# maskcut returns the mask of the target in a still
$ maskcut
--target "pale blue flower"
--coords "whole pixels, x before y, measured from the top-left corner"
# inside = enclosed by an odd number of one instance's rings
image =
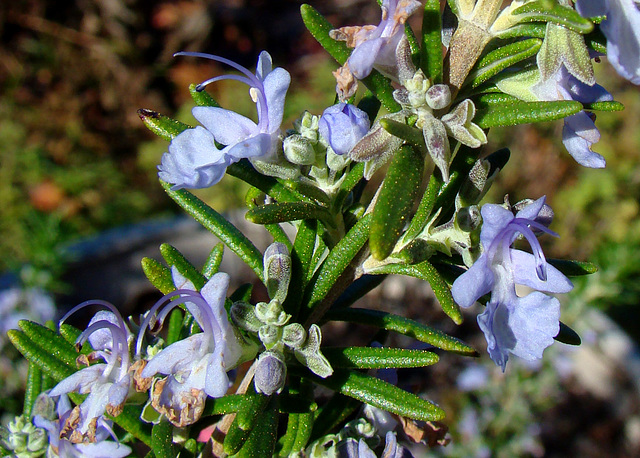
[[[229,165],[244,158],[261,158],[268,161],[277,149],[284,108],[285,97],[290,83],[290,74],[282,68],[272,69],[271,56],[264,50],[259,56],[255,75],[245,68],[227,59],[218,56],[202,53],[182,52],[175,55],[202,57],[226,64],[239,71],[243,75],[223,75],[212,78],[199,85],[199,91],[206,85],[219,80],[230,79],[246,83],[250,88],[250,94],[257,107],[258,123],[232,111],[217,107],[195,107],[192,111],[195,118],[204,126],[186,130],[174,138],[169,147],[169,152],[164,154],[159,169],[159,177],[175,186],[171,189],[190,188],[202,188],[211,186],[221,179]],[[215,142],[226,145],[221,151],[216,147]]]
[[[100,305],[106,307],[108,311],[99,311],[92,319],[87,328],[78,338],[77,344],[81,345],[88,339],[94,351],[86,360],[89,362],[101,358],[107,363],[95,364],[78,371],[60,382],[51,390],[50,395],[53,397],[72,392],[88,395],[81,405],[74,408],[68,418],[65,427],[65,435],[72,443],[94,442],[96,437],[96,425],[105,412],[117,417],[121,411],[132,387],[132,378],[129,372],[130,367],[129,340],[132,336],[130,332],[116,308],[107,302],[99,301],[89,301],[76,306],[64,317],[62,321],[76,311],[89,305]]]
[[[595,168],[602,168],[606,166],[605,158],[591,149],[593,144],[599,141],[600,134],[594,123],[595,115],[582,111],[564,119],[563,142],[568,151],[578,163],[586,167]],[[546,101],[567,100],[574,100],[584,104],[605,101],[613,100],[612,96],[601,86],[597,84],[590,86],[580,81],[568,72],[564,65],[560,65],[554,74],[545,81],[539,83],[532,87],[532,92],[542,100]]]
[[[539,292],[556,293],[566,293],[573,288],[572,283],[558,270],[547,263],[539,243],[532,229],[556,235],[536,220],[544,205],[545,198],[543,197],[521,209],[514,217],[512,212],[499,205],[486,204],[482,208],[483,225],[480,236],[483,252],[473,265],[455,281],[452,287],[453,298],[461,307],[469,307],[482,296],[491,292],[491,297],[484,312],[478,316],[478,322],[487,340],[489,353],[493,361],[504,369],[510,353],[528,360],[540,358],[544,349],[553,343],[553,338],[559,333],[559,300]],[[531,244],[533,254],[510,248],[520,234]],[[515,285],[527,286],[535,291],[523,297],[517,297]]]
[[[396,49],[404,33],[404,24],[410,15],[422,5],[418,0],[383,0],[381,22],[376,26],[355,26],[345,27],[331,31],[331,37],[340,41],[346,41],[347,46],[354,48],[351,55],[345,64],[334,74],[338,82],[336,90],[343,100],[351,96],[355,91],[357,85],[354,85],[353,77],[359,80],[368,76],[374,67],[386,74],[397,78]]]
[[[584,17],[606,16],[599,26],[607,39],[607,57],[618,73],[635,84],[640,84],[640,12],[638,0],[576,0],[576,9]]]
[[[370,125],[370,121],[367,114],[362,110],[351,104],[345,103],[339,103],[324,110],[318,125],[320,135],[327,141],[335,153],[339,155],[347,154],[364,135],[369,131]]]
[[[95,442],[87,443],[73,443],[65,438],[63,429],[73,411],[67,396],[63,394],[59,398],[57,405],[57,419],[51,420],[36,414],[33,419],[34,425],[47,431],[49,439],[49,446],[47,452],[47,457],[77,458],[123,458],[129,456],[132,452],[129,447],[118,442],[111,428],[111,422],[101,417],[97,422],[95,434]],[[111,436],[115,441],[107,440]]]
[[[56,308],[51,296],[39,288],[25,288],[13,287],[8,289],[0,290],[0,348],[1,350],[5,342],[6,333],[11,329],[18,329],[18,324],[20,320],[30,320],[38,322],[45,322],[54,318],[56,314]]]
[[[229,388],[229,379],[227,372],[236,366],[240,358],[242,351],[230,324],[224,306],[230,277],[224,273],[217,273],[207,282],[200,292],[174,268],[173,279],[178,289],[167,295],[153,306],[142,323],[137,344],[137,354],[141,351],[142,338],[147,327],[155,327],[157,322],[161,326],[170,311],[179,305],[184,305],[201,328],[201,332],[174,343],[163,349],[150,360],[141,372],[141,377],[149,378],[159,373],[168,376],[155,382],[151,395],[153,407],[178,426],[185,426],[194,423],[201,415],[206,397],[222,397]]]
[[[348,438],[338,446],[338,456],[346,458],[377,458],[377,456],[361,437],[358,442],[353,438]],[[414,456],[408,450],[397,443],[397,438],[395,433],[390,431],[385,434],[385,448],[380,456],[383,458],[410,458]]]

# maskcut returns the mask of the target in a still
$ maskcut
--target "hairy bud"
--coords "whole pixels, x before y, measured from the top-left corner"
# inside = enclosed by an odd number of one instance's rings
[[[269,396],[273,394],[281,391],[285,383],[286,375],[286,366],[284,362],[284,358],[281,354],[271,351],[266,351],[261,354],[257,360],[254,381],[256,391]]]

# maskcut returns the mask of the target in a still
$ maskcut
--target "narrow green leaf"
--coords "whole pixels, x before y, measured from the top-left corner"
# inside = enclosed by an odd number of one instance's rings
[[[330,362],[333,368],[377,369],[392,368],[412,368],[429,366],[438,362],[439,358],[436,354],[428,351],[397,348],[359,347],[334,348],[328,347],[323,347],[323,353]]]
[[[513,11],[512,14],[517,17],[518,23],[539,22],[549,22],[554,23],[579,33],[584,34],[591,32],[593,28],[592,22],[582,16],[572,8],[563,6],[557,3],[543,0],[536,0],[538,1],[528,2]]]
[[[519,41],[503,46],[488,53],[478,60],[475,67],[469,74],[465,83],[470,85],[475,88],[500,72],[513,65],[535,55],[542,45],[542,40],[535,38]]]
[[[223,448],[225,452],[230,455],[237,453],[243,446],[249,437],[251,432],[258,422],[262,413],[267,406],[270,396],[256,395],[256,397],[247,398],[247,401],[242,403],[230,428],[223,442]]]
[[[42,369],[34,363],[29,362],[25,391],[23,410],[23,415],[30,417],[32,408],[38,395],[42,392]]]
[[[143,272],[154,287],[164,294],[168,294],[176,289],[172,279],[171,270],[156,260],[148,257],[144,257],[141,262]]]
[[[277,395],[270,398],[269,406],[260,414],[256,423],[250,434],[248,439],[235,457],[242,458],[273,457],[277,438],[278,420]]]
[[[73,374],[76,369],[53,356],[20,331],[16,330],[9,330],[7,334],[11,342],[22,355],[30,362],[35,364],[46,374],[51,376],[54,380],[59,381]]]
[[[423,231],[428,221],[433,209],[438,194],[443,184],[440,174],[434,174],[430,178],[426,189],[415,213],[408,227],[403,236],[403,241],[408,241],[412,240]]]
[[[233,303],[239,301],[248,303],[250,300],[253,288],[253,285],[250,283],[246,283],[241,285],[229,296],[229,300]]]
[[[317,236],[317,222],[314,220],[303,220],[299,226],[291,253],[292,266],[291,267],[291,278],[288,293],[285,301],[283,307],[286,312],[296,317],[301,303],[301,299],[306,285]]]
[[[185,130],[193,127],[173,119],[151,110],[145,109],[139,109],[137,113],[147,128],[152,132],[165,140],[170,141],[176,136]]]
[[[365,163],[361,162],[352,165],[352,167],[344,178],[341,184],[334,204],[334,208],[338,209],[342,208],[346,199],[356,186],[363,181],[363,175]]]
[[[299,452],[305,448],[309,442],[312,433],[314,422],[314,412],[308,412],[301,414],[297,414],[298,416],[297,433],[292,447],[291,448],[292,452]]]
[[[367,90],[356,106],[367,114],[372,125],[379,111],[381,104],[380,102],[371,91],[367,89]]]
[[[161,421],[152,427],[151,446],[156,458],[175,458],[178,454],[178,449],[173,442],[173,425],[164,417],[162,417]]]
[[[345,64],[351,53],[351,49],[347,47],[346,43],[334,40],[329,36],[329,32],[335,28],[317,11],[308,4],[301,5],[301,15],[305,25],[312,35],[329,54],[341,65]],[[398,112],[402,107],[397,103],[393,97],[393,88],[389,79],[386,78],[374,69],[369,76],[362,80],[365,85],[381,102],[389,112]]]
[[[183,254],[174,247],[164,242],[160,247],[160,252],[166,262],[170,267],[174,267],[185,277],[192,282],[197,290],[199,290],[206,284],[207,280],[199,270],[189,262]]]
[[[437,84],[442,83],[443,75],[443,65],[442,44],[441,27],[440,0],[427,0],[424,7],[422,29],[422,40],[420,66],[427,78],[431,79],[433,84]]]
[[[585,42],[588,47],[599,53],[606,55],[607,53],[607,42],[606,38],[602,32],[600,28],[594,28],[594,31],[584,36]]]
[[[444,350],[468,356],[477,356],[478,354],[476,350],[456,338],[450,336],[441,331],[418,322],[404,317],[385,312],[360,308],[348,308],[350,309],[332,310],[325,315],[325,320],[342,321],[364,324],[399,333],[429,344]]]
[[[190,84],[189,89],[190,94],[197,106],[216,107],[220,107],[216,100],[205,90],[197,91],[195,88],[199,86],[195,84]]]
[[[114,417],[108,414],[105,414],[106,417],[112,420],[119,426],[145,444],[150,447],[152,446],[151,429],[150,425],[140,420],[142,412],[142,406],[134,405],[124,405],[122,413],[116,417]],[[79,403],[76,399],[72,399],[78,404]]]
[[[463,318],[460,309],[453,299],[450,288],[446,282],[435,268],[428,261],[424,261],[419,264],[408,265],[404,264],[389,264],[377,269],[371,273],[407,275],[427,281],[431,287],[444,312],[457,324],[462,324]]]
[[[270,224],[286,222],[307,219],[320,219],[324,221],[332,221],[331,215],[326,208],[320,206],[309,202],[278,202],[276,203],[258,206],[248,211],[245,216],[247,220],[257,224]]]
[[[501,93],[491,93],[489,94],[483,94],[477,97],[474,97],[473,100],[475,106],[477,110],[488,108],[492,106],[498,105],[513,104],[517,104],[522,102],[521,100],[513,96],[507,94]]]
[[[166,342],[167,346],[179,340],[181,335],[182,330],[183,318],[183,313],[180,308],[176,308],[171,312],[168,323]]]
[[[547,262],[559,270],[565,275],[570,277],[577,276],[589,275],[598,272],[598,266],[590,262],[582,261],[563,260],[555,259],[547,259]]]
[[[205,405],[202,416],[224,415],[237,412],[247,405],[253,405],[257,403],[261,395],[249,393],[247,394],[231,394],[223,396],[219,398],[208,398]]]
[[[256,171],[247,159],[243,159],[238,162],[232,164],[228,167],[226,173],[239,179],[257,188],[278,201],[300,201],[302,197],[288,189],[274,178],[263,175]]]
[[[365,215],[336,245],[329,253],[314,277],[316,281],[312,281],[307,287],[305,297],[310,299],[302,301],[306,305],[306,311],[310,311],[320,304],[359,251],[361,250],[368,238],[371,215]]]
[[[221,263],[223,258],[224,250],[224,244],[218,242],[211,251],[202,269],[202,274],[206,279],[210,279],[214,274],[218,272]]]
[[[374,377],[358,372],[343,369],[335,371],[333,375],[324,379],[314,375],[307,371],[306,377],[310,378],[313,382],[365,403],[397,415],[421,421],[435,421],[443,419],[445,415],[443,410],[436,405],[415,395]],[[297,373],[297,369],[292,369],[292,372]]]
[[[292,453],[293,445],[296,440],[298,433],[298,427],[301,414],[289,414],[287,420],[287,428],[283,436],[279,440],[276,447],[276,450],[279,457],[284,458],[288,457]]]
[[[577,332],[575,331],[567,325],[560,321],[560,329],[558,335],[553,338],[560,342],[570,345],[577,346],[581,345],[581,339]]]
[[[74,345],[69,343],[59,334],[46,327],[34,322],[26,320],[20,320],[19,326],[25,334],[30,339],[54,357],[72,367],[76,367],[76,360],[79,354]]]
[[[523,102],[500,106],[493,106],[487,109],[478,110],[473,121],[482,128],[486,128],[504,126],[511,126],[521,124],[550,121],[564,118],[577,113],[583,110],[582,104],[575,101],[548,101],[544,102]]]
[[[236,254],[251,268],[261,281],[264,281],[263,274],[263,266],[262,255],[252,242],[233,225],[222,216],[191,193],[183,189],[176,191],[171,191],[171,185],[161,181],[163,187],[169,196],[180,206],[197,221],[219,238],[220,240]]]
[[[310,183],[300,180],[285,180],[284,183],[286,187],[299,193],[305,196],[311,201],[316,201],[319,203],[328,205],[330,202],[330,198],[324,191]]]
[[[319,411],[319,413],[315,419],[309,442],[312,442],[327,434],[352,415],[355,410],[359,408],[362,404],[358,401],[352,398],[336,392],[332,397]]]
[[[530,23],[523,23],[519,24],[497,33],[496,37],[503,39],[529,37],[543,39],[546,32],[546,23],[542,22],[532,22]]]
[[[584,110],[595,111],[601,111],[610,112],[621,111],[625,108],[623,104],[619,102],[615,101],[603,101],[601,102],[596,102],[588,104],[583,104]]]
[[[395,136],[401,138],[414,145],[424,148],[425,142],[423,132],[418,128],[410,126],[405,123],[392,120],[393,119],[384,118],[380,120],[380,124],[386,131]]]
[[[77,340],[81,334],[81,331],[73,326],[69,325],[65,323],[61,323],[59,327],[59,332],[62,337],[69,343],[75,347]],[[80,350],[80,354],[87,354],[93,351],[89,342],[90,341],[86,341]]]
[[[369,245],[374,258],[380,260],[385,259],[391,253],[403,230],[409,217],[420,188],[424,166],[424,155],[415,148],[405,145],[396,152],[392,159],[372,214]]]
[[[349,307],[376,287],[380,285],[387,276],[381,275],[369,275],[365,274],[353,282],[339,297],[332,305],[331,309],[337,309]]]

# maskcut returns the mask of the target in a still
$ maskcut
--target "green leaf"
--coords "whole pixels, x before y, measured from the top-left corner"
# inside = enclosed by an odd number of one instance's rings
[[[190,84],[189,89],[190,94],[197,106],[216,107],[221,107],[217,102],[209,93],[204,90],[198,91],[195,89],[199,86],[195,84]]]
[[[30,339],[54,357],[71,367],[76,367],[76,360],[79,354],[74,345],[69,343],[59,334],[46,327],[34,322],[26,320],[20,320],[19,326],[25,334]]]
[[[338,279],[348,267],[355,256],[361,250],[368,238],[371,215],[366,215],[353,226],[353,227],[336,245],[329,253],[324,261],[314,276],[315,281],[313,281],[306,287],[305,296],[306,300],[303,299],[303,304],[306,304],[306,309],[307,315],[321,303],[325,298]],[[325,311],[319,311],[320,314]]]
[[[312,442],[327,434],[343,422],[352,415],[354,411],[360,407],[361,403],[351,397],[345,396],[339,393],[335,393],[331,399],[320,409],[318,414],[315,419],[309,442]]]
[[[243,446],[235,456],[239,458],[273,457],[277,438],[278,419],[277,396],[273,396],[270,400],[269,404],[265,410],[260,414],[256,423],[250,434],[248,439]]]
[[[309,378],[315,383],[383,410],[398,415],[421,421],[436,421],[444,418],[444,411],[434,404],[415,395],[374,377],[358,372],[347,370],[336,370],[334,374],[330,377],[323,379],[308,372],[305,377]],[[296,368],[292,368],[292,372],[298,372]]]
[[[402,334],[444,350],[468,356],[478,356],[477,351],[456,338],[450,336],[441,331],[418,322],[404,317],[386,312],[360,308],[348,308],[350,309],[332,310],[327,313],[324,318],[326,320],[352,322],[372,326]]]
[[[112,420],[119,426],[145,444],[150,447],[152,442],[150,425],[140,420],[142,412],[142,406],[132,405],[124,405],[123,412],[115,418],[109,414],[105,414],[106,417]],[[72,399],[77,403],[78,403],[76,399]]]
[[[204,410],[202,416],[204,417],[216,415],[224,415],[237,412],[242,409],[257,403],[261,395],[254,393],[249,393],[247,394],[231,394],[223,396],[219,398],[207,398]]]
[[[312,35],[327,52],[341,65],[345,63],[351,54],[351,49],[347,47],[346,43],[334,40],[329,36],[329,32],[334,28],[318,11],[308,4],[301,5],[301,15],[306,27]],[[398,112],[402,107],[397,103],[393,97],[393,87],[389,79],[386,78],[374,69],[369,76],[362,80],[366,87],[376,96],[389,112]]]
[[[285,433],[281,438],[278,444],[279,445],[278,456],[284,458],[288,457],[295,452],[299,452],[306,447],[312,432],[313,422],[314,416],[313,411],[299,414],[288,414],[287,429]]]
[[[152,427],[151,446],[156,458],[175,458],[178,454],[178,449],[173,442],[173,425],[164,417],[162,417],[161,421]]]
[[[553,338],[560,342],[570,345],[577,346],[581,345],[581,339],[577,332],[562,322],[560,320],[560,329],[558,335]]]
[[[183,313],[181,309],[177,308],[171,311],[168,323],[167,333],[166,340],[166,347],[174,343],[180,339],[183,328],[182,326],[183,322]]]
[[[261,414],[267,406],[270,396],[258,395],[255,397],[250,397],[247,401],[242,403],[230,428],[224,440],[223,445],[224,452],[230,455],[237,453],[243,447],[260,418]]]
[[[546,23],[539,23],[533,22],[531,23],[524,23],[516,25],[503,31],[498,32],[496,36],[502,39],[506,39],[528,37],[543,39],[546,32]]]
[[[434,173],[430,178],[426,189],[415,213],[408,227],[403,236],[403,241],[408,241],[412,240],[423,231],[428,221],[433,209],[438,194],[443,184],[443,182],[439,174],[437,175]]]
[[[478,110],[473,121],[482,128],[486,128],[504,126],[511,126],[521,124],[550,121],[564,118],[577,113],[583,110],[582,104],[575,101],[546,101],[544,102],[523,102],[510,104],[502,106],[498,105],[485,109]]]
[[[139,109],[137,113],[147,128],[152,132],[165,140],[170,141],[176,136],[185,130],[193,127],[173,119],[151,110],[145,109]]]
[[[457,324],[462,324],[463,318],[460,309],[453,299],[450,288],[437,270],[428,261],[424,261],[419,264],[408,265],[404,264],[389,264],[375,269],[369,273],[382,274],[394,274],[405,275],[421,279],[427,281],[431,287],[444,312]]]
[[[143,271],[151,284],[164,294],[168,294],[176,289],[172,277],[170,269],[155,259],[144,257],[141,262]]]
[[[160,252],[166,262],[170,267],[174,267],[185,277],[192,282],[197,290],[199,290],[206,284],[207,280],[196,267],[191,264],[176,248],[164,242],[160,247]]]
[[[330,198],[324,191],[310,183],[300,180],[285,180],[284,183],[286,187],[308,198],[311,202],[316,201],[319,203],[328,205],[330,202]]]
[[[473,100],[475,106],[478,110],[482,109],[489,108],[496,105],[515,104],[521,103],[522,101],[516,97],[507,94],[501,93],[492,93],[488,94],[483,94],[477,97],[474,97]]]
[[[334,206],[337,209],[341,209],[346,198],[363,179],[363,175],[365,166],[365,162],[361,162],[352,165],[352,167],[344,178],[338,191]]]
[[[587,104],[583,104],[584,110],[595,111],[601,111],[610,112],[621,111],[625,108],[623,104],[619,102],[615,101],[603,101],[601,102],[596,102]]]
[[[404,228],[408,219],[419,191],[424,167],[424,157],[422,153],[413,147],[405,145],[398,150],[393,157],[372,213],[369,243],[372,255],[375,259],[382,260],[390,255]]]
[[[23,408],[23,415],[30,417],[32,408],[38,395],[42,392],[42,369],[34,363],[29,362],[29,366],[27,376]]]
[[[12,343],[21,354],[30,362],[35,364],[46,374],[50,376],[57,381],[59,381],[71,375],[76,371],[75,368],[70,366],[49,353],[33,341],[22,332],[17,330],[9,330],[7,334]]]
[[[440,0],[427,0],[424,7],[422,29],[422,42],[420,58],[420,67],[433,84],[438,84],[442,82],[443,78],[443,65],[442,46],[440,4]]]
[[[262,191],[266,194],[278,201],[297,201],[303,198],[290,190],[273,178],[263,175],[255,170],[247,159],[243,159],[238,162],[231,164],[227,169],[227,174],[236,177]]]
[[[562,6],[555,2],[551,2],[544,0],[536,0],[538,1],[529,2],[511,12],[516,18],[518,23],[539,22],[551,22],[579,33],[584,34],[591,32],[593,28],[592,22],[584,18],[572,8]]]
[[[436,354],[428,351],[397,348],[355,347],[338,348],[324,347],[322,352],[330,362],[333,368],[377,369],[392,368],[412,368],[429,366],[438,362],[439,358]]]
[[[408,142],[416,146],[424,148],[425,142],[423,131],[415,127],[410,126],[405,123],[386,118],[380,119],[380,124],[387,132]]]
[[[65,323],[61,323],[59,327],[59,333],[65,340],[76,348],[75,345],[82,332],[78,329],[73,326],[69,325]],[[80,351],[81,354],[87,354],[93,351],[89,342],[87,340],[83,345]]]
[[[224,244],[218,242],[211,251],[202,269],[202,274],[206,279],[210,279],[214,274],[218,272],[221,263],[223,258],[224,250]]]
[[[565,275],[570,277],[577,276],[589,275],[598,272],[598,266],[590,262],[582,261],[563,260],[555,259],[547,259],[547,262],[556,268]]]
[[[488,53],[478,60],[475,67],[469,74],[465,83],[475,88],[500,72],[511,66],[535,55],[542,45],[542,40],[535,38],[519,41],[503,46]]]
[[[332,222],[332,218],[327,209],[316,204],[308,202],[278,202],[276,203],[258,206],[248,211],[245,216],[247,220],[257,224],[269,224],[286,222],[307,219],[317,219]]]
[[[358,103],[357,107],[362,110],[367,114],[369,119],[372,125],[379,111],[381,104],[380,102],[370,90],[367,90],[363,96]]]
[[[249,239],[232,224],[222,216],[191,193],[183,189],[176,191],[170,189],[171,185],[161,181],[163,187],[169,196],[190,215],[197,221],[216,236],[251,268],[261,281],[264,281],[263,274],[263,265],[262,254]]]
[[[317,222],[314,220],[303,220],[299,226],[291,253],[291,278],[288,293],[283,305],[284,311],[296,317],[301,303],[301,299],[306,285],[311,262],[317,236]]]

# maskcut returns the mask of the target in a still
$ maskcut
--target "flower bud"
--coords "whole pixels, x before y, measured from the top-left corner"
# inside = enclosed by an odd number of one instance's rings
[[[341,155],[349,153],[359,140],[369,131],[370,123],[369,119],[366,113],[353,105],[345,103],[340,103],[325,109],[322,116],[319,121],[319,133],[329,144],[336,154]]]
[[[285,383],[286,375],[286,367],[283,356],[275,352],[269,351],[264,351],[259,357],[256,364],[254,379],[255,388],[257,392],[268,396],[281,391]]]
[[[481,214],[479,208],[475,205],[471,205],[473,206],[461,208],[458,212],[456,216],[456,221],[458,225],[463,231],[470,232],[477,228],[481,224],[482,220]]]
[[[264,275],[269,296],[272,300],[276,300],[282,303],[286,299],[291,275],[291,259],[288,248],[283,243],[275,242],[266,249],[264,255]]]
[[[426,92],[426,101],[430,108],[437,110],[442,109],[448,106],[451,102],[451,92],[449,87],[445,84],[437,84],[430,87]]]
[[[264,325],[259,329],[258,334],[259,338],[266,348],[270,348],[274,345],[280,340],[281,336],[281,330],[279,327],[271,325]]]
[[[236,326],[244,330],[252,332],[257,332],[258,330],[263,324],[257,317],[255,311],[255,307],[245,302],[234,302],[230,309],[230,313],[231,319]]]
[[[268,303],[260,302],[255,306],[255,314],[258,320],[259,320],[263,323],[278,326],[284,326],[289,320],[292,317],[284,311],[278,300],[273,300]]]
[[[461,207],[477,204],[484,194],[487,188],[487,183],[490,171],[491,165],[486,159],[479,159],[474,165],[469,173],[468,178],[461,187],[457,197]]]
[[[311,140],[308,139],[301,135],[295,134],[284,139],[283,146],[284,155],[289,162],[299,165],[311,165],[315,163],[316,155],[314,146]]]
[[[45,430],[34,425],[23,416],[19,416],[9,423],[8,428],[2,431],[2,440],[0,444],[9,450],[15,452],[11,456],[37,457],[43,455],[48,445],[48,436]]]
[[[293,323],[284,327],[282,340],[284,344],[292,348],[296,349],[300,349],[304,343],[307,337],[307,333],[302,325],[298,323]]]

